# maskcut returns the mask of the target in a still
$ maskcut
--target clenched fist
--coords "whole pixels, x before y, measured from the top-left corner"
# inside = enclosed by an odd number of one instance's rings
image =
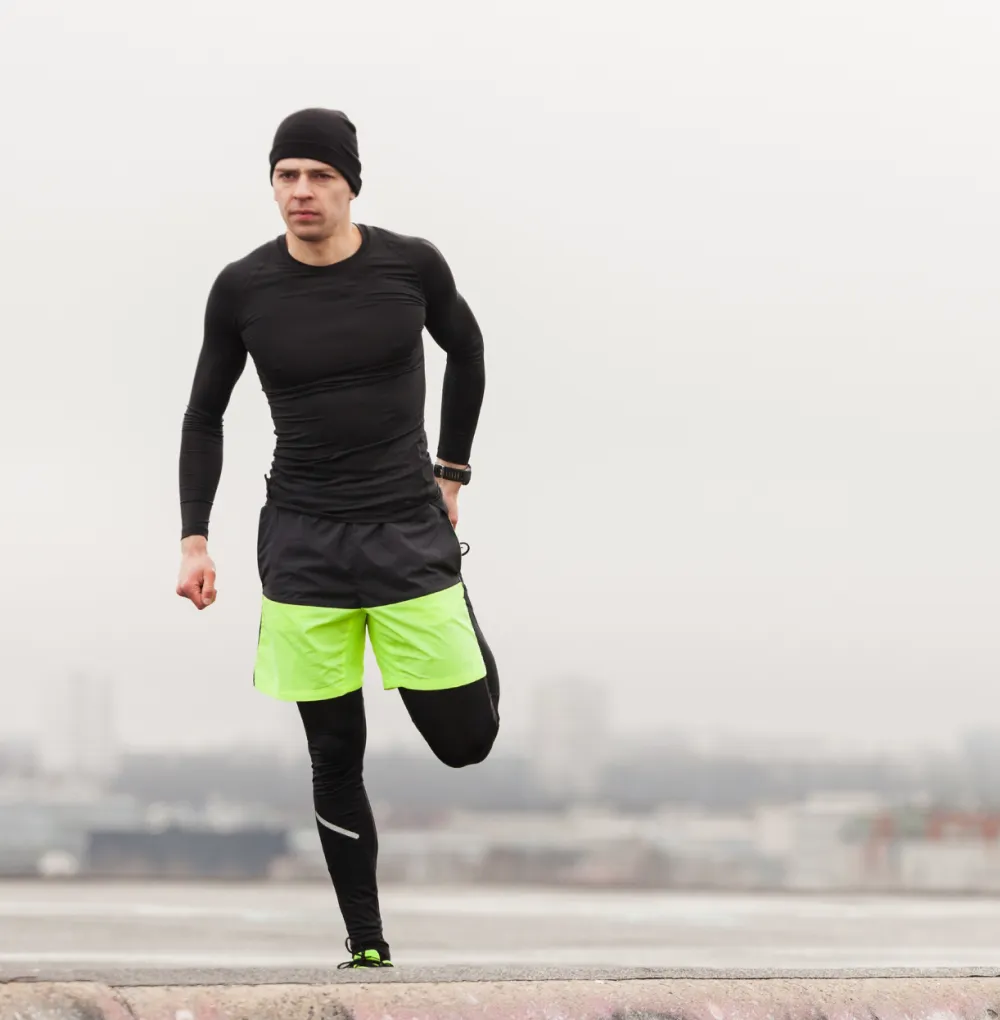
[[[202,536],[192,536],[182,541],[182,559],[176,592],[180,596],[188,599],[200,610],[206,608],[214,602],[217,595],[215,566],[207,550],[207,543]]]

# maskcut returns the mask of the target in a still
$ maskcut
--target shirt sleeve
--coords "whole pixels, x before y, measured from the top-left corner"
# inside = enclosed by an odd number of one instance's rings
[[[458,290],[450,267],[438,249],[428,241],[418,240],[415,246],[415,258],[426,303],[426,329],[433,339],[447,354],[443,384],[439,438],[437,454],[441,460],[468,465],[485,391],[484,339],[476,319],[468,304]]]
[[[230,265],[220,273],[210,290],[205,309],[203,339],[188,403],[182,422],[179,464],[179,485],[182,538],[192,535],[208,535],[209,518],[221,475],[223,455],[223,416],[228,406],[234,387],[245,367],[247,354],[237,322],[237,298],[239,290],[234,267]]]

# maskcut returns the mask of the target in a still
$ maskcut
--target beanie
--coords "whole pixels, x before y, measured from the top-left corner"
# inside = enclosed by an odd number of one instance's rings
[[[310,107],[291,114],[280,123],[275,134],[270,155],[270,171],[272,178],[277,161],[286,158],[314,159],[332,166],[344,176],[356,196],[360,193],[362,182],[355,126],[342,111]]]

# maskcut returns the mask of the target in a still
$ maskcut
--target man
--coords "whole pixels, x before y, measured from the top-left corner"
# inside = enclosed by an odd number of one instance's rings
[[[183,425],[179,469],[183,554],[177,591],[202,611],[217,599],[215,568],[207,549],[209,516],[222,472],[222,417],[249,355],[253,360],[273,418],[276,442],[259,521],[257,558],[263,593],[253,684],[276,699],[298,703],[312,763],[316,825],[348,935],[349,966],[391,966],[391,953],[383,935],[376,879],[377,834],[361,773],[367,735],[361,676],[367,631],[386,689],[398,689],[414,723],[438,759],[455,768],[483,761],[499,731],[497,667],[476,620],[461,574],[462,549],[456,535],[459,491],[471,479],[470,454],[485,387],[483,336],[442,255],[427,241],[352,222],[350,205],[362,186],[355,127],[339,110],[307,109],[290,115],[278,126],[270,156],[272,187],[287,231],[221,270],[207,298],[203,340]],[[431,462],[424,426],[425,381],[422,338],[423,327],[447,354],[437,459]]]

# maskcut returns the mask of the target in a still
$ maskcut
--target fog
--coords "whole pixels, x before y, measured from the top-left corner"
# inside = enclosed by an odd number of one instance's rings
[[[485,333],[488,389],[472,457],[475,479],[461,498],[466,580],[501,671],[503,728],[497,748],[528,753],[539,739],[538,693],[557,679],[600,684],[611,733],[654,741],[663,733],[820,737],[871,746],[947,743],[968,726],[991,723],[1000,652],[996,615],[1000,478],[997,471],[1000,179],[1000,12],[992,2],[904,2],[513,3],[487,8],[455,2],[250,7],[226,1],[148,5],[7,0],[0,12],[0,86],[6,96],[0,179],[5,200],[0,319],[6,368],[0,374],[5,471],[0,735],[54,740],[51,720],[75,670],[112,679],[116,738],[127,748],[208,747],[300,740],[289,706],[269,702],[250,686],[260,600],[254,533],[274,441],[265,400],[249,365],[226,416],[225,463],[209,544],[219,568],[219,602],[200,614],[173,592],[180,554],[176,458],[208,289],[220,268],[283,230],[265,175],[271,133],[283,115],[307,104],[340,107],[357,123],[365,181],[354,219],[429,238],[444,252]],[[397,695],[384,693],[371,655],[366,683],[372,747],[417,742]],[[428,338],[428,433],[435,441],[444,356]]]

